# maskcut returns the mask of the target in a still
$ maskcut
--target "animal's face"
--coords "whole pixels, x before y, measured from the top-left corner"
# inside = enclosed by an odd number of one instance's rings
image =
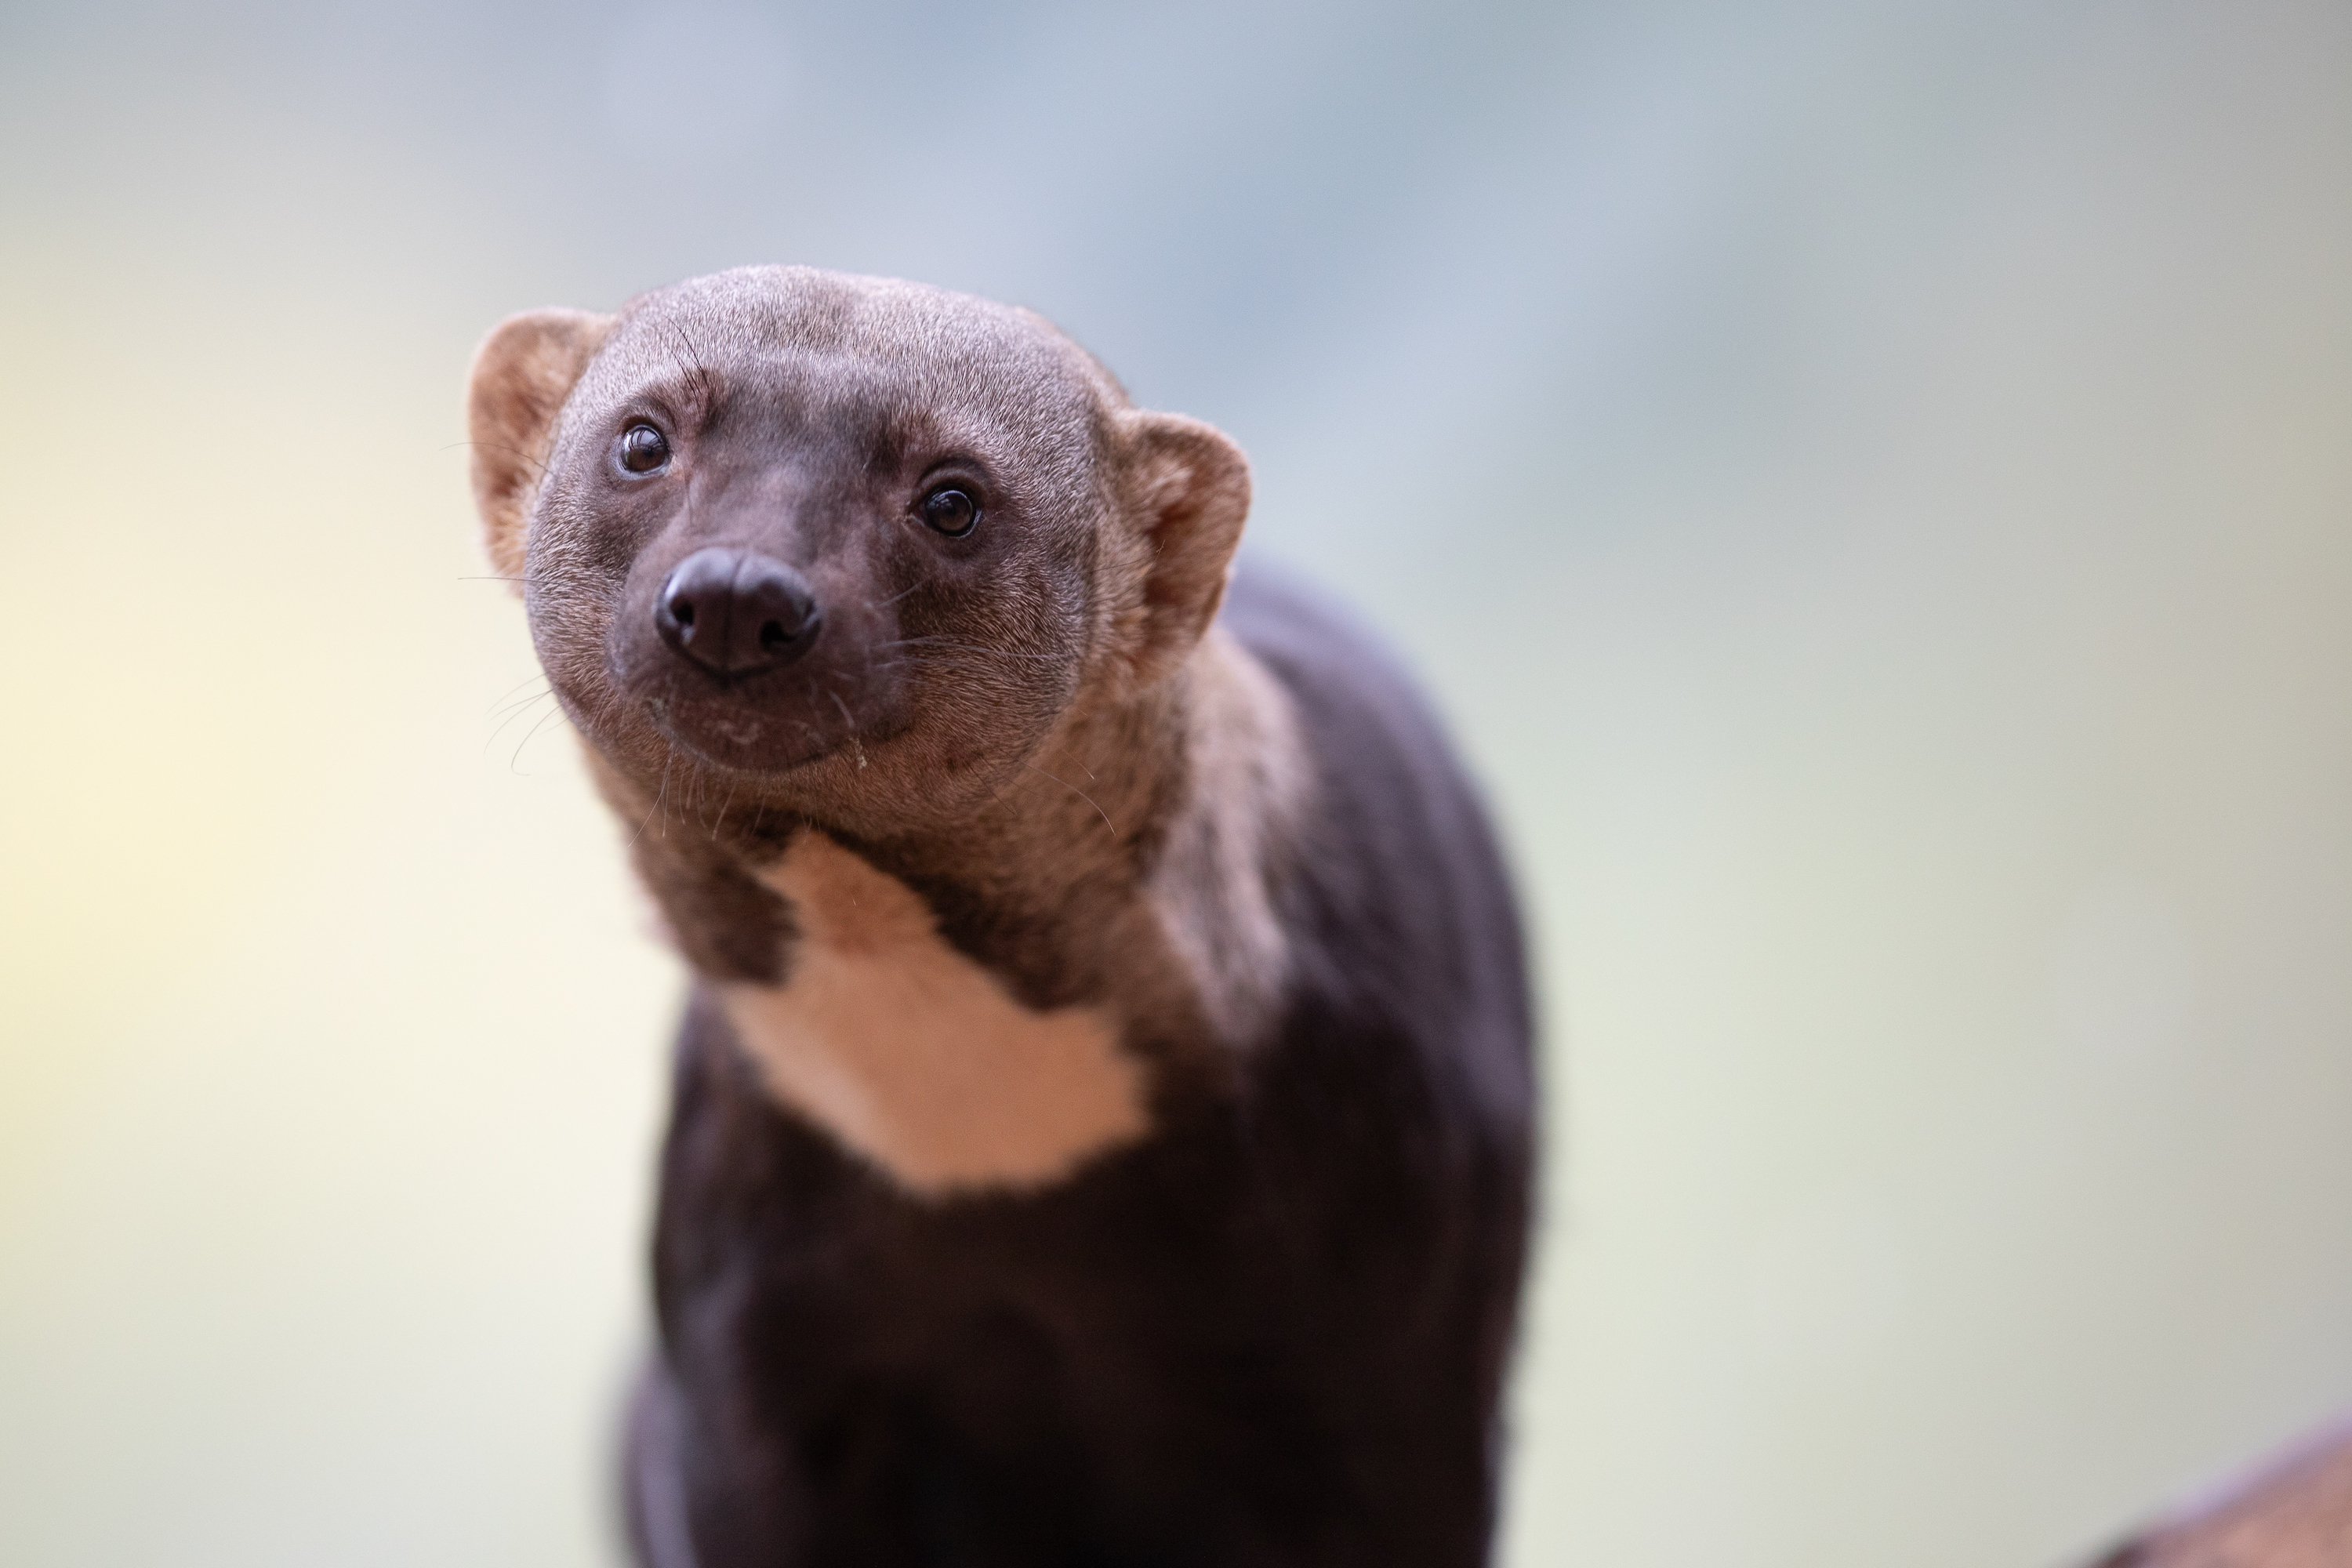
[[[910,285],[787,268],[724,273],[643,298],[617,319],[545,311],[511,320],[487,342],[474,374],[477,478],[495,560],[521,577],[537,647],[567,711],[600,750],[641,786],[734,794],[873,834],[953,816],[1016,769],[1084,692],[1129,689],[1163,675],[1206,625],[1247,502],[1240,456],[1206,426],[1130,410],[1114,383],[1074,344],[1026,312]]]

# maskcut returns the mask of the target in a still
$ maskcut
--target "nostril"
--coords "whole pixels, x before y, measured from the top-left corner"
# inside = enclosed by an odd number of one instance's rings
[[[663,585],[652,617],[660,638],[687,659],[725,679],[797,661],[815,640],[824,617],[808,584],[793,566],[761,552],[725,545],[699,549],[678,563]]]

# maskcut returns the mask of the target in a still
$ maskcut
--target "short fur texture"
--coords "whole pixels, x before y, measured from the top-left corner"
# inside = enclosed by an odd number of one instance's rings
[[[1494,1520],[1501,1391],[1522,1268],[1532,1154],[1529,1010],[1509,889],[1482,814],[1424,709],[1365,637],[1293,589],[1227,575],[1250,502],[1246,463],[1228,438],[1198,421],[1138,410],[1096,361],[1027,311],[909,284],[791,268],[744,268],[639,297],[614,317],[535,311],[493,331],[472,375],[476,484],[492,560],[520,579],[537,650],[696,983],[679,1043],[654,1252],[660,1344],[632,1415],[626,1482],[635,1548],[648,1568],[755,1564],[1466,1565],[1484,1562]],[[822,608],[822,627],[774,667],[717,674],[656,632],[681,562],[718,547],[782,563]],[[925,526],[924,498],[946,484],[978,502],[968,537]],[[662,465],[636,472],[619,455],[637,426],[659,432]]]

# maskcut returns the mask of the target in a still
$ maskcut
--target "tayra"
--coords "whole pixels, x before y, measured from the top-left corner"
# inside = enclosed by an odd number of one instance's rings
[[[477,493],[497,569],[520,580],[536,649],[694,980],[678,1050],[654,1252],[659,1344],[631,1415],[625,1479],[635,1548],[648,1568],[751,1564],[1444,1565],[1484,1562],[1495,1518],[1501,1390],[1523,1265],[1532,1148],[1529,1006],[1511,893],[1481,810],[1423,707],[1371,642],[1293,588],[1228,577],[1250,497],[1244,458],[1208,425],[1136,408],[1100,364],[1033,313],[904,282],[760,267],[646,293],[613,316],[546,310],[504,321],[479,350],[469,391]]]

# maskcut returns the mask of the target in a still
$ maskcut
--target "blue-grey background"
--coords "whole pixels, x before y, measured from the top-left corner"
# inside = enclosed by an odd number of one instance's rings
[[[532,673],[519,610],[475,555],[457,408],[467,354],[500,314],[547,302],[610,308],[635,289],[735,262],[787,259],[914,277],[1034,305],[1100,353],[1145,402],[1215,420],[1254,456],[1257,548],[1321,577],[1387,628],[1435,690],[1491,791],[1523,872],[1549,1017],[1550,1163],[1543,1249],[1518,1383],[1507,1543],[1516,1568],[2046,1568],[2352,1399],[2352,22],[2341,4],[790,5],[7,5],[0,11],[0,1561],[34,1565],[606,1563],[606,1424],[643,1319],[639,1260],[675,963],[642,937],[615,843],[545,708],[504,709]]]

